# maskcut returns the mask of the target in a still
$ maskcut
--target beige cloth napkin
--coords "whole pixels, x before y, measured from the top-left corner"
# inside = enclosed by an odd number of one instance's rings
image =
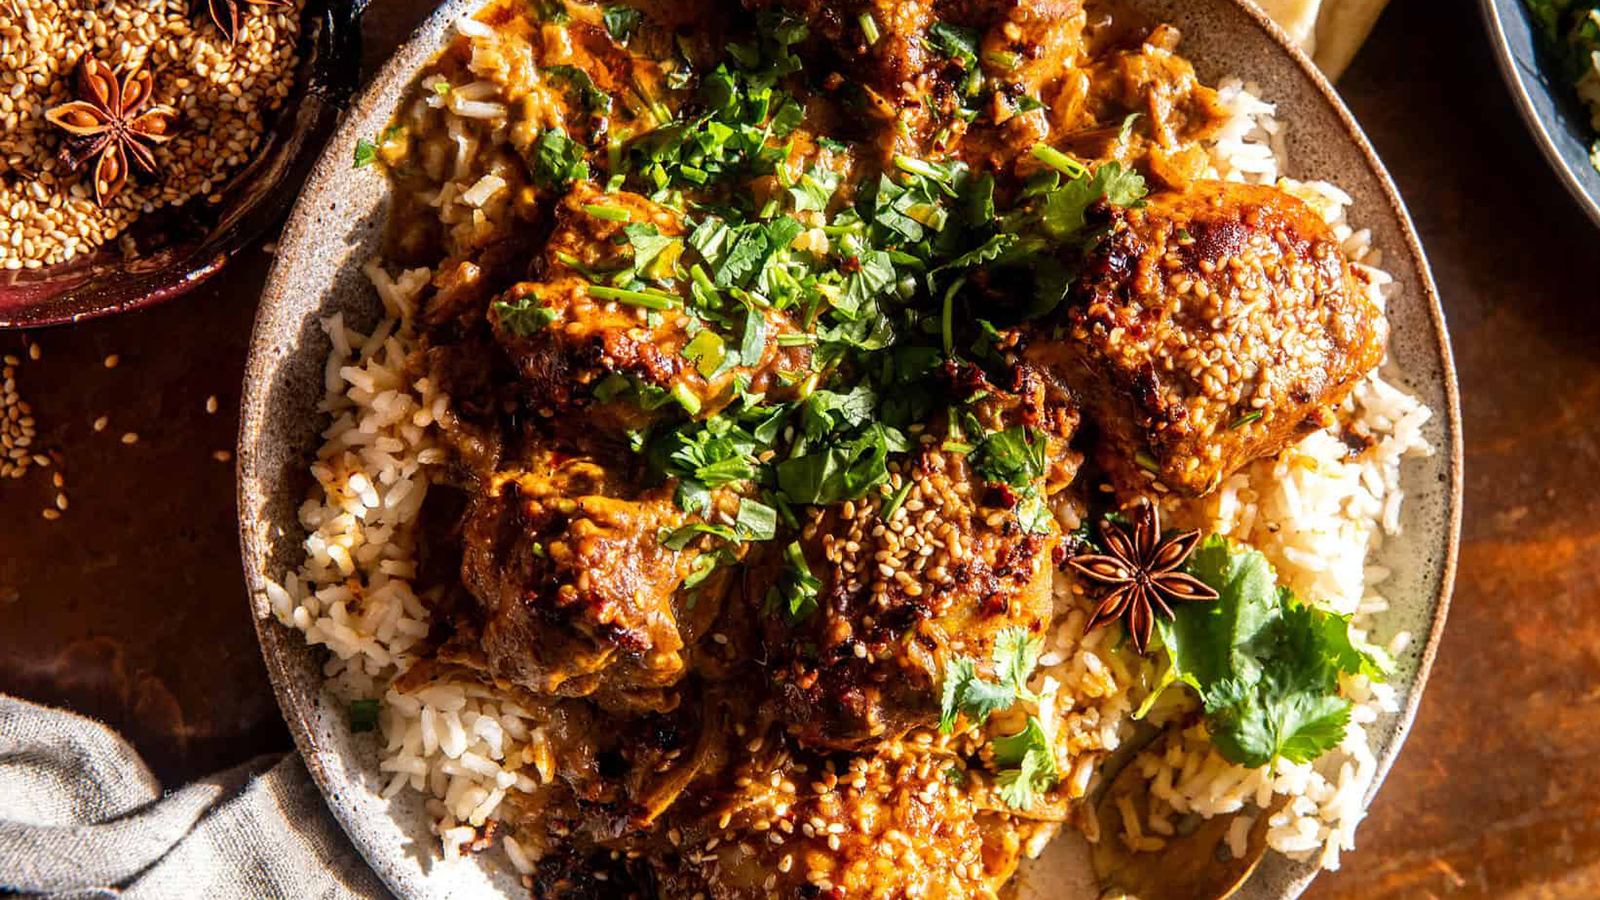
[[[297,754],[265,756],[169,792],[160,785],[130,745],[98,722],[0,694],[0,895],[31,900],[393,900],[333,820]]]
[[[1254,0],[1258,5],[1282,27],[1312,58],[1329,79],[1336,80],[1349,64],[1371,30],[1388,0]]]

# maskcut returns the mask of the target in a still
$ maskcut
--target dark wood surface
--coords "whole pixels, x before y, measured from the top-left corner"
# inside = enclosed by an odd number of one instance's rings
[[[1396,0],[1339,86],[1409,202],[1439,282],[1459,367],[1465,416],[1467,500],[1460,568],[1450,621],[1417,724],[1341,871],[1320,878],[1308,896],[1322,900],[1369,898],[1600,898],[1600,658],[1600,468],[1600,235],[1569,201],[1523,128],[1498,77],[1475,10],[1461,0]],[[262,753],[291,749],[254,640],[242,586],[234,517],[232,464],[212,457],[233,444],[245,346],[269,255],[259,250],[242,255],[224,274],[185,298],[142,313],[29,335],[0,335],[0,352],[17,352],[36,339],[43,359],[22,365],[17,386],[36,408],[44,444],[64,452],[70,509],[59,522],[39,516],[54,496],[46,473],[0,484],[0,690],[91,714],[124,731],[169,785]],[[375,64],[417,20],[426,2],[382,0],[368,16],[368,59]],[[218,414],[204,412],[210,394],[219,398]],[[90,426],[102,414],[111,421],[103,433]],[[140,434],[136,444],[119,443],[125,430]],[[114,370],[101,363],[112,352],[122,359]]]

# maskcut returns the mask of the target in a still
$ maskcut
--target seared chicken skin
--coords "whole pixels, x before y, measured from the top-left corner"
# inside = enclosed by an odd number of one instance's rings
[[[964,782],[949,775],[954,758],[925,744],[905,743],[877,755],[838,760],[801,756],[775,737],[752,742],[738,765],[725,776],[728,787],[684,798],[671,814],[679,851],[658,861],[655,880],[666,897],[704,897],[710,900],[757,900],[832,897],[844,900],[894,900],[913,897],[940,900],[993,897],[1015,870],[1032,823],[987,811]]]
[[[668,708],[676,701],[663,692],[685,677],[690,650],[718,609],[723,575],[713,574],[698,592],[679,590],[698,556],[697,543],[670,550],[660,537],[695,519],[677,509],[669,486],[641,490],[591,457],[568,458],[558,451],[538,451],[520,465],[495,474],[486,489],[474,496],[462,523],[462,582],[477,601],[481,645],[492,676],[543,695],[592,696],[610,708]]]
[[[1078,393],[1100,431],[1098,459],[1121,488],[1141,491],[1154,481],[1184,494],[1204,494],[1245,462],[1275,454],[1305,429],[1323,426],[1322,413],[1341,402],[1364,374],[1380,363],[1387,336],[1386,320],[1368,296],[1365,276],[1350,265],[1330,227],[1303,201],[1274,187],[1201,181],[1182,194],[1155,194],[1144,207],[1112,211],[1108,235],[1093,249],[1068,297],[1059,338],[1040,335],[1026,348],[1029,361],[1055,369]]]
[[[1017,369],[1019,395],[1001,392],[967,366],[954,375],[964,379],[963,397],[987,390],[991,397],[975,405],[986,429],[1027,426],[1038,443],[1046,465],[1022,488],[988,481],[980,458],[948,446],[945,433],[924,436],[920,450],[892,469],[891,482],[862,500],[811,508],[800,539],[810,568],[822,582],[816,613],[798,624],[775,612],[766,618],[765,637],[778,717],[806,747],[863,749],[896,739],[912,727],[937,723],[943,664],[953,654],[989,659],[999,632],[1014,627],[1031,634],[1041,631],[1052,615],[1052,571],[1061,534],[1044,501],[1071,481],[1079,460],[1065,445],[1077,423],[1076,410],[1050,401],[1042,377],[1024,368]]]

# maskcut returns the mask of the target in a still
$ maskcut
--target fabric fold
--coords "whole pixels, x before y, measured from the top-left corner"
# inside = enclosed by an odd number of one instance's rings
[[[328,811],[298,755],[263,756],[166,794],[134,749],[104,725],[79,716],[0,695],[0,888],[47,900],[97,900],[101,898],[241,900],[292,898],[311,900],[388,900],[392,897],[355,851]]]

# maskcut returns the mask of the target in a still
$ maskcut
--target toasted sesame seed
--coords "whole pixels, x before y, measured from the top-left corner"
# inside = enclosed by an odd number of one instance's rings
[[[103,364],[106,369],[115,369],[120,362],[120,356],[114,353],[106,356],[103,361]]]
[[[214,395],[208,397],[205,403],[205,409],[208,414],[215,414],[218,410],[219,407],[217,397]]]
[[[108,417],[104,416],[100,416],[93,422],[92,427],[95,432],[101,432],[108,426],[109,422]]]
[[[61,514],[58,510],[51,508],[46,508],[41,511],[42,517],[47,520],[56,520],[60,518]]]
[[[139,434],[130,431],[123,434],[120,441],[124,444],[135,444],[139,439]]]

